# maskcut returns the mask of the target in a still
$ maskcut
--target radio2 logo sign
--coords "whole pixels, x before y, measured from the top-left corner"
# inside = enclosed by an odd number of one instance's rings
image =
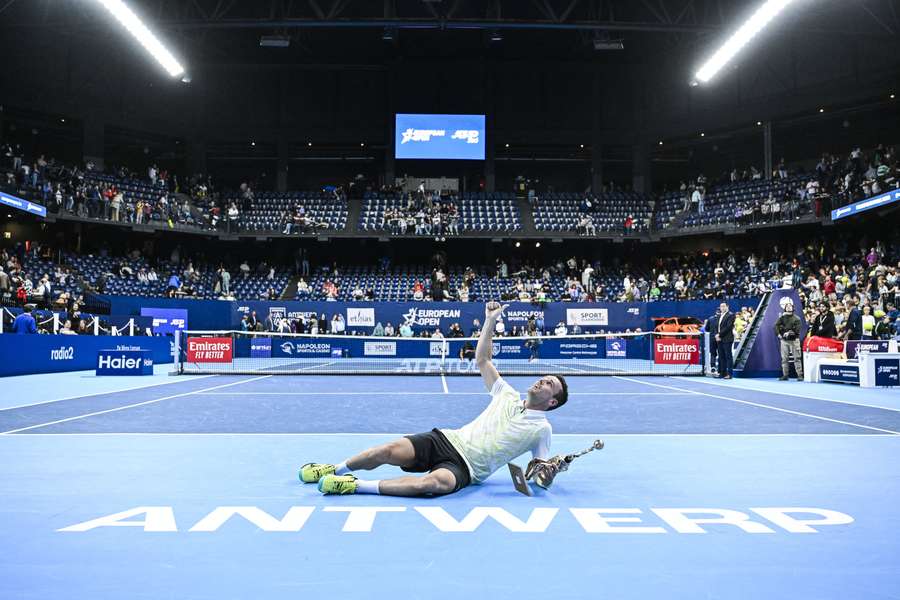
[[[210,337],[206,338],[194,337],[187,338],[187,361],[192,362],[215,363],[228,363],[232,362],[233,350],[233,342],[231,338],[227,337]]]
[[[63,361],[74,360],[75,356],[75,350],[73,346],[61,346],[59,349],[50,349],[50,360],[57,361]]]
[[[566,309],[566,319],[567,325],[590,326],[608,326],[609,322],[608,313],[608,309],[604,308],[578,308],[574,309]]]
[[[680,339],[663,337],[654,340],[654,362],[658,364],[699,364],[700,360],[700,348],[698,339]]]
[[[375,308],[364,308],[348,307],[346,310],[346,325],[349,327],[375,327]]]

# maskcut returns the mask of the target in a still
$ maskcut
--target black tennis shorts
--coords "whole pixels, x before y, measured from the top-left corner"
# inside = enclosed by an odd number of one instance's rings
[[[431,472],[437,469],[447,469],[454,474],[456,481],[456,486],[449,494],[457,491],[471,484],[470,473],[464,460],[443,434],[436,427],[433,431],[404,436],[413,444],[415,455],[414,463],[408,467],[402,467],[403,471],[416,473]]]

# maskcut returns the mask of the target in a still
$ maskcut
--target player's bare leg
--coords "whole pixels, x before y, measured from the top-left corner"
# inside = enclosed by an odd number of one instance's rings
[[[415,458],[415,450],[409,439],[401,438],[384,444],[367,449],[340,464],[310,463],[302,466],[300,470],[300,479],[306,483],[315,483],[327,475],[343,475],[358,470],[371,470],[383,465],[388,465],[404,467],[412,465]]]
[[[379,493],[383,495],[404,496],[418,496],[446,494],[452,492],[456,486],[456,477],[449,469],[438,469],[423,476],[407,476],[393,479],[381,480],[379,484]]]

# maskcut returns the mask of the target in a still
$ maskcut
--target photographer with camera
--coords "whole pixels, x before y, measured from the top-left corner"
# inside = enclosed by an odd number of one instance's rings
[[[803,371],[801,345],[800,341],[802,325],[800,318],[794,314],[793,301],[788,300],[783,303],[783,312],[775,324],[775,332],[780,341],[780,348],[782,367],[782,375],[779,379],[783,381],[788,380],[790,369],[790,355],[793,354],[793,360],[798,381],[803,381]]]

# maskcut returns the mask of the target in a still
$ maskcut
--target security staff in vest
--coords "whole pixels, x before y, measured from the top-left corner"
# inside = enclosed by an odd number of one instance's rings
[[[732,347],[734,339],[734,331],[735,315],[730,312],[728,304],[725,302],[720,303],[720,312],[716,327],[716,336],[719,371],[718,378],[727,379],[732,379],[733,364]]]
[[[717,357],[717,344],[715,339],[715,335],[717,332],[719,313],[717,308],[715,313],[706,320],[703,327],[705,332],[709,334],[710,370],[713,374],[717,373],[718,366]]]
[[[802,326],[800,318],[794,312],[793,301],[788,298],[784,300],[782,304],[783,312],[775,323],[775,332],[780,341],[780,347],[782,370],[782,375],[779,379],[783,381],[788,380],[790,371],[790,358],[792,354],[798,381],[803,381],[802,355],[800,339]]]

